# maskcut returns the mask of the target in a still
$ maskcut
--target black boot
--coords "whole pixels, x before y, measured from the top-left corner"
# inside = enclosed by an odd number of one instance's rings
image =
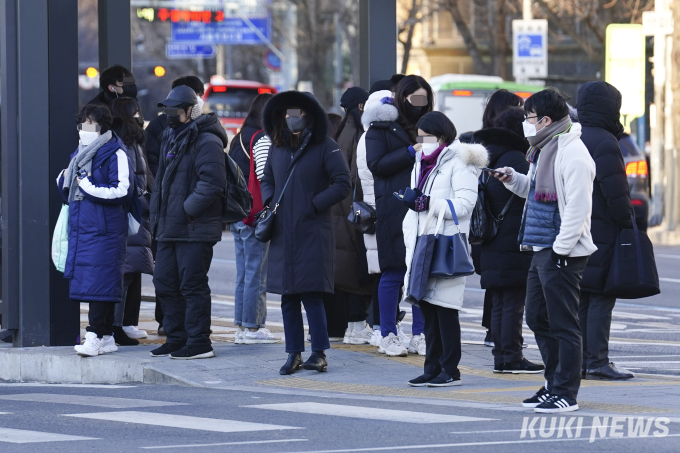
[[[113,334],[115,343],[121,346],[139,345],[139,340],[128,337],[121,326],[113,326]]]
[[[300,352],[295,353],[290,353],[287,361],[284,365],[280,370],[280,375],[289,375],[301,369],[302,365],[302,357]]]
[[[327,363],[326,356],[324,351],[314,351],[306,362],[301,366],[307,370],[315,370],[319,372],[327,372]]]

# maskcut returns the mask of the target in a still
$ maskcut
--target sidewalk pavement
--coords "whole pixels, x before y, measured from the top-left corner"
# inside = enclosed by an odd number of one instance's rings
[[[150,357],[149,351],[165,338],[152,335],[139,346],[120,347],[118,352],[94,358],[83,358],[76,355],[72,347],[22,348],[0,347],[0,381],[75,384],[109,384],[134,383],[182,385],[254,392],[336,396],[404,402],[426,400],[430,403],[479,407],[492,407],[507,410],[521,410],[520,401],[533,394],[543,383],[542,375],[522,375],[494,374],[491,349],[477,342],[464,341],[460,367],[463,385],[459,387],[435,389],[409,387],[406,381],[422,373],[424,357],[411,355],[403,358],[389,358],[377,352],[377,348],[368,345],[356,346],[334,343],[327,353],[329,365],[327,374],[302,370],[291,376],[280,376],[278,371],[287,358],[283,343],[264,345],[237,345],[232,342],[235,329],[228,319],[214,317],[212,337],[217,358],[185,361]],[[659,414],[680,421],[680,412],[677,403],[680,392],[680,379],[662,376],[640,375],[634,379],[623,382],[583,381],[578,403],[585,413],[618,415]],[[148,329],[155,334],[155,326],[148,309],[143,311],[139,327]],[[539,352],[535,349],[524,349],[525,356],[530,360],[540,362]],[[270,326],[277,336],[282,336],[282,327]],[[82,327],[86,324],[87,314],[82,313]]]

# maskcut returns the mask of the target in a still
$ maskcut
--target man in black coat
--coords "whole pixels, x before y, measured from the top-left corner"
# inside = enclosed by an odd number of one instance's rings
[[[137,93],[137,88],[133,74],[126,68],[121,65],[114,65],[102,71],[100,75],[100,86],[101,92],[87,103],[95,105],[103,105],[109,108],[112,101],[119,97],[131,97],[136,99]]]
[[[151,352],[152,356],[170,356],[177,359],[188,359],[214,357],[210,339],[211,300],[207,274],[212,260],[214,244],[222,239],[222,216],[226,186],[226,174],[224,152],[227,142],[226,134],[215,114],[201,115],[194,90],[186,86],[179,86],[171,91],[166,100],[160,103],[167,115],[169,127],[162,136],[160,163],[151,200],[151,230],[158,243],[154,281],[156,293],[161,302],[164,314],[163,324],[167,337],[166,343]]]
[[[590,256],[581,284],[579,316],[583,337],[584,358],[582,363],[586,379],[628,379],[633,377],[633,373],[618,371],[608,359],[608,343],[615,298],[603,294],[618,229],[632,227],[631,218],[633,213],[624,162],[618,142],[624,129],[619,121],[622,98],[620,92],[613,86],[603,81],[587,82],[579,89],[577,110],[582,129],[581,139],[588,149],[596,165],[596,175],[594,183],[591,228],[593,240],[598,250]]]

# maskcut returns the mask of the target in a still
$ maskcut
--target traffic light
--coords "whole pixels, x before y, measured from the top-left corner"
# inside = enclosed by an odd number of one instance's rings
[[[164,67],[162,66],[156,66],[154,69],[154,74],[158,77],[162,77],[165,75],[166,71]]]
[[[93,67],[88,67],[86,70],[86,74],[89,78],[93,78],[97,77],[98,73],[97,69]]]

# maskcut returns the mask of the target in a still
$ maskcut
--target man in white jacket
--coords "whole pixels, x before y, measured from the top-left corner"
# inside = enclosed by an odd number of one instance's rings
[[[527,159],[531,164],[528,175],[521,174],[508,167],[497,169],[500,173],[494,173],[512,192],[527,199],[519,239],[521,246],[533,248],[534,254],[527,281],[526,315],[527,323],[534,333],[545,365],[546,384],[532,397],[523,402],[523,407],[533,407],[537,413],[551,413],[573,411],[578,409],[576,398],[580,386],[582,354],[582,337],[578,316],[578,308],[581,279],[589,257],[596,249],[590,233],[593,182],[595,175],[595,164],[580,138],[582,126],[570,122],[566,101],[557,90],[550,88],[532,95],[525,103],[526,119],[523,125],[525,134],[531,146],[527,153]]]

